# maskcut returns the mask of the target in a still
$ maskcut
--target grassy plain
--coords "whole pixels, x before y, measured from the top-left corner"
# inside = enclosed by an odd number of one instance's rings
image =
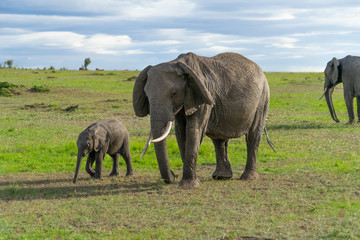
[[[317,100],[323,92],[323,73],[266,73],[271,91],[271,101],[267,124],[267,130],[278,152],[274,153],[264,140],[261,144],[258,155],[258,170],[260,178],[254,181],[242,181],[238,180],[244,168],[246,157],[246,146],[244,138],[230,140],[229,153],[235,178],[227,181],[215,181],[210,178],[215,168],[214,148],[210,139],[206,138],[200,148],[198,161],[201,184],[197,190],[180,190],[176,184],[165,185],[161,180],[153,147],[150,147],[144,158],[139,158],[149,131],[149,118],[135,118],[132,108],[132,89],[134,82],[127,79],[140,73],[133,71],[93,71],[27,70],[0,69],[0,82],[9,82],[19,86],[12,97],[0,97],[0,239],[360,239],[360,125],[347,125],[347,115],[342,93],[342,86],[338,86],[334,94],[334,104],[340,123],[336,124],[331,118],[325,102]],[[76,140],[79,133],[91,123],[104,118],[118,118],[126,125],[130,133],[132,159],[136,176],[131,178],[105,176],[102,181],[95,181],[85,173],[83,164],[78,183],[74,185],[71,181],[76,162]],[[168,140],[168,151],[171,166],[180,179],[182,164],[173,131]],[[104,174],[110,173],[111,160],[108,156],[105,160]],[[34,86],[48,88],[50,92],[30,92]],[[121,160],[121,174],[125,175],[125,164]],[[74,111],[65,111],[69,106],[77,106]]]

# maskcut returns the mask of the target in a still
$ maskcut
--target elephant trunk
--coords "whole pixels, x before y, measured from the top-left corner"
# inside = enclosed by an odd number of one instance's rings
[[[164,179],[165,183],[170,183],[174,181],[175,177],[174,173],[170,170],[170,169],[167,150],[166,138],[164,138],[164,139],[158,142],[154,142],[154,146],[158,164],[162,178]],[[164,131],[166,131],[165,127],[167,123],[166,121],[161,121],[157,120],[156,116],[151,115],[151,131],[154,138],[154,139],[158,138],[164,134]]]
[[[334,87],[330,88],[327,88],[325,92],[325,97],[330,113],[332,118],[335,122],[339,122],[339,121],[336,115],[332,100],[332,95],[334,91]]]
[[[83,158],[80,153],[78,153],[77,158],[77,163],[76,167],[75,174],[73,181],[73,183],[76,183],[77,178],[81,164],[82,158]]]

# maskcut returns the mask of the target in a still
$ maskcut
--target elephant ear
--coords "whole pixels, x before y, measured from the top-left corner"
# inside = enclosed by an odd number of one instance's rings
[[[133,106],[136,116],[140,117],[144,117],[148,115],[149,113],[149,102],[144,90],[145,85],[147,80],[147,73],[151,66],[149,65],[142,71],[136,79],[133,90]]]
[[[338,67],[339,67],[339,63],[338,59],[334,57],[332,60],[332,68],[333,68],[331,80],[332,84],[335,85],[338,81],[339,76],[339,72]]]
[[[204,79],[200,78],[198,74],[186,64],[178,61],[178,65],[184,72],[188,76],[187,81],[187,87],[186,85],[184,104],[185,113],[187,116],[191,115],[197,111],[199,107],[203,104],[214,105],[214,100],[204,83]]]
[[[107,152],[107,149],[109,144],[110,138],[110,134],[106,127],[99,124],[96,124],[93,129],[93,133],[94,147],[95,152],[97,152],[103,149]]]

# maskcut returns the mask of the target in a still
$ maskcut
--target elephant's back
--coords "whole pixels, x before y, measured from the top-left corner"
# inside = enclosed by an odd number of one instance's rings
[[[110,143],[108,151],[109,154],[113,154],[117,152],[119,152],[120,148],[123,146],[124,142],[128,142],[129,140],[129,134],[124,124],[119,121],[118,119],[108,119],[110,120],[101,121],[101,123],[105,125],[108,129],[110,133]]]

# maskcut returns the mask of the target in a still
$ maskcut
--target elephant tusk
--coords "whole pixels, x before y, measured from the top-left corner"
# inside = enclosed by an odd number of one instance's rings
[[[174,115],[177,115],[182,109],[184,105],[181,105],[175,112],[174,110]]]
[[[147,150],[150,145],[152,137],[152,133],[150,130],[149,136],[147,140],[146,144],[140,157],[141,160],[145,154]]]
[[[323,94],[322,95],[319,99],[320,101],[324,96],[325,94],[328,89],[327,87],[326,87]]]
[[[150,145],[150,143],[154,143],[159,142],[166,138],[168,135],[171,129],[172,125],[172,121],[169,121],[166,127],[166,130],[164,134],[158,138],[153,140],[151,140],[152,138],[152,133],[150,130],[149,136],[147,140],[146,144],[140,157],[141,160],[145,154],[147,150]]]
[[[172,125],[172,121],[169,121],[166,127],[166,129],[163,135],[156,139],[151,140],[152,144],[153,143],[159,142],[163,140],[167,137],[170,132]]]

